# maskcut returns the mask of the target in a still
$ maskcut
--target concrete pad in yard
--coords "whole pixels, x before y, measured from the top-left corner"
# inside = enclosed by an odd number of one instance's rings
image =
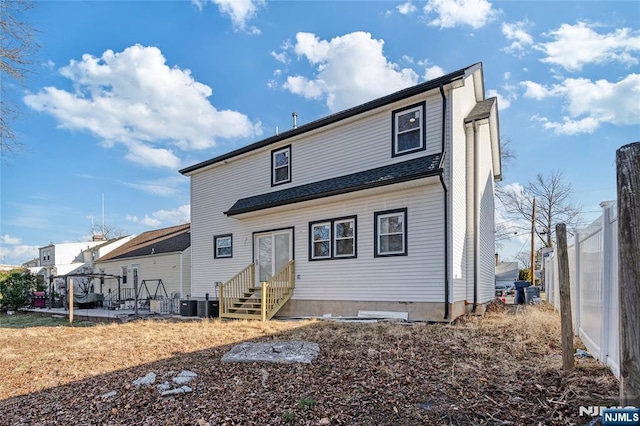
[[[284,363],[305,363],[310,364],[317,356],[319,352],[319,347],[316,343],[300,341],[280,341],[282,342],[260,343],[245,343],[238,345],[233,348],[222,357],[222,362],[261,362]]]

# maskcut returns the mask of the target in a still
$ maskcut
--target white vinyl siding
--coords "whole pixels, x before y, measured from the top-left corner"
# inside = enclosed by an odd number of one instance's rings
[[[210,284],[216,281],[226,281],[254,260],[251,253],[253,232],[294,226],[294,254],[297,279],[294,299],[309,300],[431,301],[443,302],[443,264],[442,189],[436,178],[430,184],[404,189],[388,187],[385,192],[378,192],[364,196],[355,192],[346,197],[324,198],[323,202],[306,207],[302,203],[271,213],[267,209],[258,215],[237,219],[228,218],[215,223],[210,232],[222,229],[233,230],[234,240],[239,241],[234,248],[234,258],[221,261],[200,258],[194,254],[193,263],[194,267],[193,296],[200,297],[210,290]],[[336,262],[309,261],[309,221],[321,220],[337,213],[343,216],[357,216],[357,258],[346,258]],[[409,256],[374,258],[374,211],[391,210],[396,208],[407,208],[411,216],[408,226],[408,234],[412,235]],[[198,239],[194,237],[192,243],[195,248]],[[192,236],[197,236],[192,223]],[[207,265],[206,269],[195,265]]]
[[[191,293],[190,285],[191,273],[190,263],[191,249],[187,249],[183,252],[182,256],[178,253],[162,254],[97,262],[94,267],[95,271],[103,270],[105,274],[122,275],[124,267],[128,270],[128,279],[126,284],[121,284],[121,288],[133,288],[133,267],[138,268],[138,285],[141,286],[143,280],[148,280],[147,287],[152,297],[157,289],[157,280],[161,279],[169,297],[173,293],[181,292],[182,298]],[[107,298],[110,288],[112,292],[117,292],[118,284],[116,279],[105,279],[103,286],[103,293]],[[96,280],[95,289],[100,290]]]

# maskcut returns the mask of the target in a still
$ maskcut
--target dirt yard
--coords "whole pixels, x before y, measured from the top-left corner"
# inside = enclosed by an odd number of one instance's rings
[[[273,321],[266,323],[239,321],[146,321],[79,327],[37,325],[14,329],[6,315],[0,319],[0,425],[289,425],[587,425],[593,418],[579,415],[579,406],[617,405],[618,382],[608,370],[590,358],[577,358],[575,372],[562,374],[558,314],[543,305],[516,312],[497,302],[484,318],[465,318],[451,325],[415,323],[342,323],[326,321]],[[312,364],[221,363],[221,357],[235,345],[244,341],[261,342],[301,339],[319,344],[320,354]],[[184,369],[198,375],[188,384],[192,392],[162,397],[156,385],[173,377]],[[153,385],[134,385],[133,381],[153,372],[157,378]]]

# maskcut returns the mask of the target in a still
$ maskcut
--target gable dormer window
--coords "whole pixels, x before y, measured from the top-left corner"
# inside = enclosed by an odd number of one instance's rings
[[[421,103],[398,110],[393,111],[392,130],[393,141],[392,152],[393,157],[410,153],[426,149],[425,138],[425,103]]]
[[[272,186],[286,183],[291,181],[291,145],[271,152],[272,178]]]

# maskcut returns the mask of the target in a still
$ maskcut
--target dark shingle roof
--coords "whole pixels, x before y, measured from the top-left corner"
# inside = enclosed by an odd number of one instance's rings
[[[478,102],[464,120],[466,124],[475,120],[485,119],[490,117],[491,110],[493,106],[497,99],[496,97],[492,97],[483,101]]]
[[[114,250],[99,258],[96,262],[111,260],[168,253],[175,252],[180,252],[190,247],[190,223],[177,226],[150,231],[145,232],[136,237]]]
[[[481,63],[477,63],[432,80],[407,88],[391,94],[328,116],[268,138],[251,144],[225,154],[179,170],[180,174],[187,174],[205,167],[234,157],[278,142],[331,124],[356,115],[427,91],[432,90],[462,78],[466,75],[467,71],[476,67],[481,67]]]
[[[238,200],[225,214],[229,216],[320,198],[418,179],[439,174],[442,169],[441,161],[442,153],[431,155],[351,174],[268,193],[258,195]]]

